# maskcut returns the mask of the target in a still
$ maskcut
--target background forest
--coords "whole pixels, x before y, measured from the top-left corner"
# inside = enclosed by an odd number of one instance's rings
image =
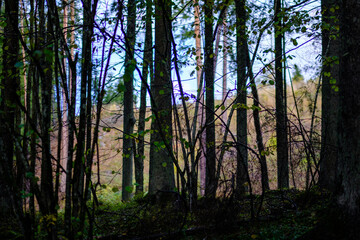
[[[360,100],[360,51],[358,46],[360,34],[359,0],[283,0],[261,1],[231,0],[173,0],[0,0],[0,219],[0,238],[5,239],[219,239],[360,239],[360,233],[360,146],[359,142]]]

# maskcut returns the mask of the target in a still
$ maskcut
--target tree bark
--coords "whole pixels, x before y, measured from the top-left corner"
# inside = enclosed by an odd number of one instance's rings
[[[206,97],[205,101],[206,113],[206,177],[205,196],[211,198],[215,198],[216,192],[216,179],[215,175],[216,161],[215,145],[216,147],[215,136],[214,109],[214,60],[213,37],[213,14],[214,0],[206,0],[205,3],[205,44],[204,48],[205,56],[205,62],[204,66],[205,70],[205,85],[206,89],[205,91]]]
[[[200,100],[199,110],[200,114],[197,114],[197,125],[200,130],[203,127],[204,119],[204,106],[203,84],[199,81],[202,81],[201,74],[202,76],[203,70],[201,52],[201,40],[200,17],[200,9],[198,0],[194,0],[194,27],[196,51],[196,62],[197,84],[197,89],[200,93],[200,97],[199,102]],[[206,140],[205,139],[205,132],[202,132],[201,139],[199,144],[200,157],[199,161],[200,183],[200,193],[203,197],[205,193],[206,173],[206,159],[203,150],[205,148],[204,144]]]
[[[91,22],[90,5],[90,1],[84,1],[83,7],[84,21],[83,19],[82,52],[81,76],[80,91],[80,112],[77,138],[76,149],[76,155],[74,163],[72,196],[73,208],[72,213],[73,217],[78,217],[80,209],[80,204],[82,200],[83,193],[84,179],[85,145],[86,133],[86,104],[87,86],[89,79],[88,77],[91,70],[89,64],[91,61],[91,28],[90,24]]]
[[[52,167],[51,150],[50,139],[51,117],[52,84],[52,59],[44,56],[40,61],[43,68],[38,71],[45,71],[41,75],[41,80],[40,84],[41,88],[41,126],[40,124],[41,132],[42,148],[41,171],[41,192],[43,201],[46,205],[43,214],[46,215],[55,213],[55,208],[53,180]],[[52,41],[51,37],[52,37],[53,32],[51,16],[49,13],[47,20],[47,24],[46,25],[45,4],[42,0],[39,7],[40,28],[40,42],[46,46],[48,41]],[[43,50],[45,56],[46,51],[52,52],[54,50],[49,46]]]
[[[285,104],[283,72],[283,55],[282,57],[283,52],[282,43],[283,35],[281,12],[281,0],[274,0],[275,18],[274,20],[275,24],[274,28],[275,42],[275,83],[276,91],[275,89],[276,101],[276,125],[277,147],[277,158],[278,180],[278,188],[280,189],[289,188],[289,178],[288,155],[287,136],[287,132]]]
[[[2,211],[7,209],[1,209],[1,214],[14,213],[9,209],[15,210],[16,205],[18,205],[20,201],[18,194],[16,193],[17,189],[15,176],[13,168],[14,166],[14,141],[12,136],[14,136],[16,127],[15,123],[16,117],[17,105],[19,97],[16,91],[19,89],[20,83],[19,72],[15,65],[19,59],[19,44],[15,28],[18,26],[18,16],[19,2],[17,1],[5,1],[5,18],[6,24],[3,30],[4,38],[2,48],[2,62],[3,66],[1,74],[1,83],[0,114],[0,179],[1,193],[0,204],[4,207],[8,207],[8,211]]]
[[[335,90],[339,83],[339,65],[338,61],[340,56],[340,42],[337,34],[340,33],[336,29],[337,24],[333,18],[338,19],[339,15],[339,10],[336,9],[337,1],[333,0],[322,0],[322,11],[323,15],[322,42],[323,67],[322,84],[322,124],[321,128],[322,134],[320,163],[319,182],[320,186],[332,191],[335,190],[335,185],[336,163],[338,152],[338,146],[337,142],[338,138],[337,132],[339,101],[338,92]],[[336,10],[333,12],[330,10]]]
[[[129,200],[133,191],[133,185],[132,181],[133,175],[133,149],[132,143],[133,141],[131,136],[133,132],[133,127],[135,123],[133,108],[133,72],[135,68],[134,49],[135,40],[136,14],[136,0],[129,0],[128,3],[127,31],[126,36],[126,46],[125,67],[124,80],[125,90],[124,94],[126,94],[124,100],[124,115],[123,148],[123,164],[122,187],[122,200],[126,201]]]
[[[359,173],[360,169],[360,129],[359,127],[360,119],[360,49],[358,46],[360,39],[360,20],[359,16],[360,6],[360,2],[356,0],[349,0],[343,1],[340,7],[341,14],[340,21],[340,31],[341,47],[340,70],[339,93],[339,117],[338,121],[339,139],[338,137],[339,150],[336,176],[338,181],[337,202],[348,220],[347,222],[350,230],[350,235],[348,239],[360,239],[360,231],[358,227],[360,223],[360,177]]]
[[[152,41],[152,28],[151,24],[152,14],[152,0],[146,0],[146,30],[145,37],[144,54],[142,75],[143,77],[141,85],[140,102],[140,106],[138,128],[138,137],[139,139],[137,155],[134,159],[135,163],[135,179],[137,184],[136,187],[136,193],[140,193],[144,191],[144,162],[143,160],[145,156],[144,153],[144,132],[145,128],[146,106],[147,82],[148,82],[149,68],[150,70],[150,80],[152,77],[153,58]]]
[[[228,44],[228,37],[227,39],[228,29],[226,19],[226,12],[224,13],[223,28],[223,67],[222,86],[222,100],[225,107],[226,108],[227,104],[226,106],[227,90],[227,64]],[[226,110],[223,114],[222,112],[222,118],[225,123],[227,120],[227,112]],[[225,131],[225,127],[223,127],[223,132]]]
[[[256,135],[256,140],[258,149],[260,166],[261,170],[261,175],[262,191],[264,192],[270,189],[269,184],[268,170],[267,166],[265,148],[263,141],[263,137],[261,128],[260,115],[260,102],[258,93],[257,88],[253,74],[252,68],[249,55],[250,53],[248,49],[248,44],[247,46],[247,61],[250,81],[254,104],[253,113],[254,123]]]
[[[171,36],[170,32],[171,24],[170,18],[171,14],[171,0],[155,0],[155,28],[155,71],[154,78],[151,84],[151,92],[153,97],[152,108],[153,113],[151,141],[150,152],[150,166],[149,193],[152,194],[159,192],[173,191],[175,187],[173,162],[171,157],[172,153],[172,108],[171,93],[172,89],[171,74]],[[156,113],[157,117],[153,114]]]
[[[246,0],[242,0],[240,1],[236,1],[236,8],[237,30],[237,103],[237,116],[236,120],[237,132],[237,140],[239,147],[240,150],[237,154],[236,182],[236,189],[237,195],[241,195],[245,194],[246,190],[247,174],[246,176],[248,162],[247,139],[247,111],[246,107],[247,103],[247,87],[246,89],[247,75],[246,71],[247,63],[247,56],[248,54],[247,49],[246,26],[247,13],[246,12]]]
[[[63,108],[62,115],[62,124],[63,124],[61,136],[62,135],[61,145],[62,143],[63,147],[62,145],[61,158],[61,165],[65,167],[67,164],[68,144],[66,144],[68,141],[68,134],[69,128],[68,130],[69,125],[68,120],[68,108],[67,106],[68,104],[66,100],[65,88],[62,88],[62,104]],[[64,38],[65,42],[67,41],[67,37],[68,15],[68,4],[67,0],[63,0],[64,7],[63,22],[64,34]],[[61,178],[60,191],[64,193],[65,192],[66,180],[66,173],[62,171]],[[66,58],[64,58],[63,61],[63,67],[64,65],[63,73],[66,73]]]

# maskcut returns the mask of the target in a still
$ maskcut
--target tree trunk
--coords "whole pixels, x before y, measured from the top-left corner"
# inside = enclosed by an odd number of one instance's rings
[[[133,110],[133,72],[135,68],[134,51],[136,23],[136,0],[129,0],[128,3],[127,31],[126,36],[126,45],[125,68],[124,79],[125,91],[124,93],[126,97],[124,97],[124,115],[123,148],[123,165],[122,188],[122,200],[126,201],[130,199],[133,188],[132,178],[133,174],[133,154],[132,143],[133,141],[131,136],[133,132],[133,127],[135,122]]]
[[[223,26],[223,67],[222,86],[222,99],[225,109],[227,105],[226,103],[228,90],[227,89],[227,64],[228,44],[228,37],[227,39],[228,29],[226,19],[226,12],[224,13]],[[227,122],[227,110],[225,110],[222,114],[221,116],[223,121],[226,122]],[[226,127],[224,126],[222,126],[222,131],[220,132],[224,133],[226,129]]]
[[[247,174],[246,176],[248,162],[247,141],[247,112],[246,108],[247,100],[247,90],[246,85],[247,77],[246,72],[247,54],[246,22],[246,17],[247,15],[245,6],[246,2],[245,0],[236,1],[236,8],[237,30],[237,105],[238,103],[237,112],[236,124],[237,128],[237,140],[239,147],[240,150],[237,154],[236,184],[236,189],[237,195],[241,195],[245,194],[246,190]]]
[[[155,72],[154,79],[151,83],[151,92],[153,97],[152,106],[153,114],[157,114],[154,120],[153,118],[151,128],[154,132],[151,134],[149,191],[150,194],[155,194],[160,191],[173,191],[175,187],[173,162],[171,157],[172,153],[172,108],[171,93],[172,89],[171,74],[171,35],[170,33],[171,23],[170,19],[171,15],[171,0],[155,0],[155,16],[157,16],[155,20]]]
[[[91,70],[92,54],[91,55],[92,47],[92,41],[91,39],[93,30],[92,27],[91,0],[87,0],[83,2],[83,12],[84,18],[83,22],[82,55],[83,60],[82,60],[80,92],[80,112],[78,132],[77,139],[76,156],[74,164],[72,197],[73,205],[73,216],[78,218],[80,209],[80,205],[83,199],[84,187],[85,163],[86,156],[85,149],[86,130],[87,114],[87,87],[91,80],[90,78],[92,69]]]
[[[199,110],[200,114],[197,115],[197,125],[199,129],[203,127],[204,119],[204,110],[203,106],[204,102],[203,89],[203,85],[200,81],[202,80],[201,76],[203,72],[202,69],[201,44],[200,16],[200,9],[198,0],[194,0],[194,19],[195,17],[194,24],[195,26],[194,31],[195,35],[196,55],[196,62],[197,84],[197,90],[201,93],[199,101],[200,101]],[[203,149],[205,149],[204,142],[205,144],[205,132],[203,132],[201,136],[200,144],[199,148],[200,154],[199,164],[200,178],[200,193],[203,197],[205,193],[206,171],[206,159],[204,154]]]
[[[72,193],[72,176],[74,148],[74,134],[76,129],[75,122],[75,114],[76,92],[76,81],[77,75],[76,68],[76,64],[73,60],[69,64],[69,68],[71,72],[69,82],[70,87],[69,89],[70,93],[70,97],[68,107],[68,148],[66,168],[66,173],[65,204],[65,212],[64,216],[65,224],[65,233],[68,238],[72,240],[71,223],[71,217],[72,211],[71,206],[72,196],[71,191]]]
[[[289,188],[289,178],[288,159],[287,136],[287,130],[285,108],[286,108],[285,104],[283,72],[283,65],[282,56],[283,52],[282,43],[283,36],[282,29],[282,19],[280,15],[281,9],[281,0],[274,0],[275,18],[274,20],[275,24],[274,28],[275,30],[274,34],[275,36],[275,83],[276,91],[275,89],[276,101],[276,124],[277,146],[277,157],[278,179],[278,188],[280,189]]]
[[[214,60],[213,37],[213,12],[214,0],[206,0],[205,3],[205,51],[205,62],[204,66],[205,70],[205,82],[206,92],[205,90],[206,97],[205,101],[206,111],[206,178],[205,195],[210,198],[214,198],[216,194],[216,179],[215,175],[216,161],[215,144],[216,146],[215,137],[214,108]]]
[[[53,185],[52,162],[51,155],[50,134],[49,130],[51,127],[51,117],[52,83],[52,59],[43,57],[40,61],[43,68],[38,70],[43,72],[41,75],[41,80],[40,84],[41,88],[41,126],[40,124],[41,132],[42,147],[41,168],[41,192],[43,201],[46,205],[42,214],[46,215],[55,213],[54,189]],[[41,1],[39,10],[40,26],[40,42],[45,45],[47,41],[52,41],[51,37],[52,37],[53,32],[51,16],[49,13],[47,20],[47,24],[46,25],[45,10],[45,3]],[[52,47],[47,47],[46,51],[52,52],[53,51]]]
[[[141,85],[140,102],[140,107],[138,129],[138,137],[139,139],[137,155],[134,159],[135,163],[135,179],[137,184],[136,187],[136,193],[140,193],[144,191],[144,160],[144,132],[145,128],[146,106],[147,82],[148,82],[149,68],[150,70],[150,80],[152,77],[153,56],[152,45],[152,28],[151,24],[152,14],[152,0],[146,0],[146,30],[145,37],[144,54],[142,75],[143,77]]]
[[[39,96],[38,92],[39,88],[35,65],[33,59],[31,59],[29,70],[29,77],[28,82],[29,88],[31,95],[31,117],[33,126],[38,126],[38,112],[37,105],[38,107],[37,101],[39,100]],[[36,134],[34,130],[30,137],[30,154],[29,158],[30,166],[30,171],[35,177],[36,157],[37,152],[36,149]],[[32,37],[35,31],[36,27],[36,22],[34,21],[35,17],[35,6],[34,1],[30,1],[30,40],[30,44],[34,46],[35,44],[35,37]],[[35,222],[35,198],[33,194],[29,200],[29,208],[32,222]],[[30,192],[34,194],[34,184],[30,184]],[[30,104],[30,98],[29,100],[29,106]]]
[[[356,0],[343,1],[340,7],[341,14],[340,21],[341,57],[340,62],[339,100],[339,117],[338,121],[339,137],[338,139],[339,149],[336,178],[338,182],[337,201],[346,217],[350,232],[349,239],[360,239],[360,229],[358,228],[360,223],[360,174],[360,129],[359,127],[360,117],[360,49],[358,46],[360,39],[360,20],[359,16],[360,6],[360,2]]]
[[[68,130],[69,125],[68,120],[68,110],[65,91],[65,88],[62,88],[62,104],[63,108],[62,115],[62,125],[63,123],[62,132],[62,137],[61,144],[63,144],[61,153],[61,164],[64,168],[67,164],[68,144],[66,144],[68,141],[68,134],[69,128]],[[65,42],[67,41],[68,11],[68,4],[67,0],[63,0],[64,7],[63,22],[64,36]],[[61,178],[60,191],[64,193],[65,192],[66,178],[66,173],[62,171]],[[64,58],[63,61],[63,65],[64,67],[63,72],[66,73],[66,58]]]
[[[339,101],[338,93],[335,89],[339,83],[339,65],[338,61],[340,56],[340,43],[337,34],[339,33],[335,27],[336,23],[333,18],[339,19],[338,18],[339,11],[331,12],[331,8],[336,9],[337,4],[335,0],[322,0],[322,7],[323,18],[322,39],[323,70],[322,81],[322,127],[321,125],[322,134],[320,164],[319,181],[319,185],[329,190],[335,190],[335,185],[336,163],[338,152],[338,146],[337,142],[338,138],[337,132]]]
[[[254,123],[256,135],[256,140],[258,149],[259,159],[261,171],[261,175],[262,191],[264,192],[270,189],[269,185],[268,170],[267,166],[265,148],[263,142],[263,137],[261,128],[260,115],[260,103],[257,88],[253,74],[252,67],[249,54],[250,54],[248,47],[248,45],[246,45],[247,51],[247,62],[249,75],[250,79],[251,89],[253,97],[254,104],[253,113]]]
[[[0,185],[2,193],[0,199],[2,207],[8,207],[8,209],[16,210],[15,207],[19,202],[16,203],[12,201],[20,201],[20,199],[16,199],[16,186],[15,177],[13,169],[14,165],[14,141],[12,136],[15,136],[15,121],[17,100],[20,99],[16,92],[19,88],[20,82],[19,74],[18,70],[15,66],[18,60],[19,50],[19,44],[16,32],[16,28],[18,25],[18,14],[19,2],[17,1],[5,1],[5,19],[6,24],[3,30],[4,35],[2,49],[2,61],[3,67],[1,79],[0,116],[0,175]],[[6,209],[1,209],[1,214],[14,213],[11,211],[2,211]]]

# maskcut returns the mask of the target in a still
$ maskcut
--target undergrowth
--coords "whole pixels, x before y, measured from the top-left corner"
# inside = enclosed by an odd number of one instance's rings
[[[89,203],[89,209],[94,211],[94,236],[98,239],[188,239],[271,239],[275,240],[288,239],[297,239],[313,228],[326,213],[330,198],[328,193],[314,189],[307,192],[291,190],[285,191],[268,191],[263,198],[255,195],[253,201],[254,218],[251,218],[251,203],[249,195],[237,201],[235,198],[210,200],[203,198],[198,200],[197,204],[190,213],[183,197],[173,192],[165,203],[159,203],[157,196],[138,195],[128,202],[121,202],[119,192],[112,189],[104,188],[97,195],[99,205],[93,209],[93,204]],[[0,224],[0,239],[23,239],[15,219],[4,219],[4,215]],[[59,239],[64,239],[62,226],[63,210],[60,210],[58,216]],[[41,239],[41,227],[39,227],[37,236]],[[88,232],[84,231],[82,235],[86,238]]]

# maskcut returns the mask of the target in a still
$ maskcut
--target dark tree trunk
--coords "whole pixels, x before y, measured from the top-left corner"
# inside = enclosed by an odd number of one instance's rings
[[[41,125],[40,123],[42,146],[41,169],[41,193],[42,201],[46,204],[42,214],[46,215],[55,213],[54,189],[53,185],[52,162],[51,156],[50,133],[49,131],[51,127],[51,111],[52,89],[52,59],[44,56],[40,61],[42,68],[38,71],[43,71],[41,74],[41,80],[40,84],[41,88]],[[41,1],[39,10],[40,26],[40,43],[46,46],[46,52],[47,51],[52,52],[53,50],[51,46],[47,46],[47,41],[52,41],[51,37],[53,33],[51,14],[48,15],[47,23],[46,25],[45,10],[45,3]]]
[[[66,180],[65,197],[66,195],[65,202],[65,213],[64,217],[65,223],[65,233],[68,238],[72,239],[71,225],[71,220],[72,210],[71,206],[72,196],[71,191],[72,193],[72,176],[74,148],[74,134],[76,129],[75,122],[75,113],[76,91],[76,80],[77,76],[76,67],[76,62],[70,62],[69,67],[71,72],[69,84],[70,86],[69,90],[70,94],[70,101],[68,109],[68,120],[69,124],[68,129],[68,149],[66,167]]]
[[[336,9],[337,1],[333,0],[322,0],[322,7],[323,18],[322,39],[323,70],[322,81],[322,132],[321,151],[320,162],[319,185],[329,190],[335,190],[336,161],[338,152],[338,137],[337,132],[339,101],[338,92],[335,90],[339,83],[339,64],[340,50],[339,39],[337,35],[339,33],[335,26],[338,24],[334,20],[339,18],[339,9],[332,13],[331,8]]]
[[[205,93],[206,97],[205,101],[206,111],[206,151],[205,155],[206,159],[206,177],[205,192],[205,196],[212,198],[214,198],[216,194],[216,179],[215,175],[216,161],[215,144],[216,146],[215,137],[214,108],[214,60],[213,37],[213,12],[214,0],[205,0],[205,44],[204,48],[205,56],[205,61],[204,65],[205,71],[205,86],[206,88]]]
[[[19,43],[15,29],[18,24],[18,1],[5,1],[5,11],[6,25],[3,30],[4,38],[2,48],[2,60],[3,67],[1,79],[1,86],[0,109],[0,171],[1,191],[4,191],[0,200],[3,200],[1,204],[8,207],[9,210],[12,203],[11,195],[15,194],[15,177],[13,169],[14,165],[13,159],[14,157],[14,142],[13,137],[15,134],[15,120],[17,99],[20,99],[16,92],[19,88],[19,76],[18,69],[14,66],[18,60],[19,48]]]
[[[138,135],[139,139],[137,155],[134,159],[135,163],[135,179],[137,184],[136,187],[136,193],[140,193],[144,191],[144,156],[144,132],[145,128],[146,106],[147,82],[148,82],[149,68],[150,70],[150,78],[152,78],[152,69],[153,65],[152,58],[153,53],[152,48],[152,28],[151,24],[152,14],[152,0],[146,0],[146,30],[145,37],[144,54],[142,75],[143,77],[141,85],[140,102],[140,107],[138,127]]]
[[[266,159],[265,147],[263,141],[263,137],[261,128],[260,115],[260,102],[256,84],[254,78],[249,54],[248,45],[246,45],[247,47],[247,61],[250,80],[252,94],[253,96],[254,105],[253,112],[254,123],[256,135],[256,140],[258,149],[259,159],[261,171],[261,175],[262,191],[266,191],[270,189],[269,184],[268,171]]]
[[[170,19],[171,15],[171,0],[155,0],[155,16],[157,16],[155,20],[155,70],[154,79],[151,83],[151,92],[153,97],[152,108],[154,115],[156,112],[156,116],[152,123],[152,127],[153,133],[151,134],[149,191],[150,194],[155,194],[159,191],[173,191],[175,186],[173,160],[172,159],[172,107],[171,94],[172,90],[171,73],[171,23]]]
[[[281,0],[274,0],[275,18],[275,27],[274,25],[275,31],[274,30],[275,39],[275,76],[276,98],[276,125],[277,147],[277,159],[278,181],[278,188],[280,189],[289,188],[288,149],[287,144],[287,134],[286,115],[286,111],[284,91],[283,68],[283,55],[282,57],[283,51],[282,42],[283,40],[281,11]]]
[[[237,104],[239,105],[237,108],[237,117],[236,121],[237,131],[237,141],[239,152],[237,153],[236,186],[236,191],[238,195],[244,195],[246,191],[247,173],[248,158],[247,143],[247,112],[246,108],[247,100],[247,90],[246,86],[247,76],[246,70],[247,62],[247,57],[248,53],[247,50],[246,25],[246,21],[247,15],[245,6],[246,0],[242,0],[240,1],[236,1],[236,8],[237,30]]]
[[[91,76],[91,61],[92,39],[91,41],[92,33],[91,8],[91,0],[87,0],[83,2],[83,15],[84,13],[83,27],[82,46],[83,44],[82,53],[82,60],[80,92],[80,112],[78,132],[77,139],[76,156],[74,164],[72,197],[73,205],[73,216],[78,218],[80,209],[80,204],[82,200],[84,190],[85,160],[85,142],[86,136],[87,106],[87,86],[91,80],[89,77]]]
[[[87,38],[85,48],[86,46],[85,53],[88,65],[84,71],[86,71],[87,86],[86,107],[86,131],[86,140],[84,158],[87,158],[83,160],[84,170],[84,174],[82,182],[84,185],[84,190],[80,193],[82,193],[80,200],[81,200],[80,219],[80,231],[84,231],[85,221],[85,216],[88,212],[86,204],[90,197],[90,185],[91,181],[93,161],[92,132],[92,66],[93,68],[92,59],[92,45],[93,29],[94,17],[96,13],[97,3],[91,6],[91,1],[83,1],[84,11],[84,15],[87,18],[86,23],[88,33],[85,37]],[[89,228],[88,227],[89,234],[88,238],[92,238],[92,230],[93,222],[92,218],[88,213]],[[74,13],[74,3],[72,3],[71,19],[75,18]],[[73,43],[74,37],[72,34],[71,40]]]
[[[5,1],[6,26],[4,28],[4,37],[2,49],[3,59],[2,63],[3,67],[1,81],[2,88],[1,89],[1,95],[0,102],[1,100],[0,111],[2,123],[0,127],[0,137],[2,138],[3,148],[1,165],[3,166],[4,170],[8,171],[9,176],[13,176],[13,168],[14,164],[13,160],[14,154],[14,143],[13,138],[7,136],[14,136],[15,126],[15,119],[17,99],[19,98],[17,91],[19,88],[19,75],[18,70],[15,66],[18,60],[19,49],[19,45],[15,29],[18,24],[18,1]]]
[[[128,3],[127,31],[126,36],[126,48],[125,65],[124,82],[125,88],[124,97],[124,115],[123,148],[123,164],[122,187],[122,200],[129,200],[133,191],[133,185],[132,181],[133,175],[133,154],[132,143],[133,141],[131,136],[133,132],[133,128],[135,121],[133,107],[133,78],[133,72],[135,68],[134,51],[136,23],[136,0],[129,0]]]
[[[18,30],[19,24],[18,18],[19,12],[19,0],[9,1],[5,1],[5,13],[4,15],[6,24],[3,30],[4,35],[2,49],[2,62],[3,66],[1,76],[0,115],[0,185],[2,193],[0,199],[2,207],[7,207],[8,212],[3,212],[4,208],[0,210],[1,214],[7,214],[6,217],[15,216],[18,220],[20,229],[21,229],[25,239],[32,239],[31,224],[24,217],[21,194],[22,186],[22,178],[25,174],[23,165],[19,166],[21,153],[19,130],[19,121],[20,109],[19,111],[20,96],[19,92],[20,88],[20,82],[19,69],[15,66],[20,59]],[[18,171],[16,176],[14,169],[14,158],[15,156]],[[15,152],[15,146],[17,146],[17,150]]]
[[[360,239],[360,229],[358,228],[360,223],[360,179],[360,130],[359,126],[360,120],[360,50],[359,46],[360,38],[360,20],[359,16],[360,8],[360,1],[354,0],[343,1],[340,7],[341,14],[340,21],[341,57],[340,62],[339,100],[339,116],[338,123],[339,137],[338,139],[339,149],[336,178],[338,182],[337,201],[348,221],[349,233],[349,239]]]

